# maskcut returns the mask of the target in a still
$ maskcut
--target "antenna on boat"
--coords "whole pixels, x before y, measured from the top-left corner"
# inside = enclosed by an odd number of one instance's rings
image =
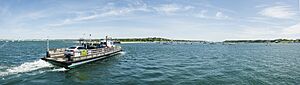
[[[89,34],[90,42],[92,45],[92,37],[91,39],[92,34]]]
[[[47,41],[46,39],[47,44],[47,48],[46,57],[50,57],[49,50],[49,36],[47,36]]]
[[[87,45],[88,41],[84,39],[86,39],[86,35],[85,37],[86,33],[84,33],[83,36],[83,40],[82,44],[86,49],[87,47]]]
[[[107,40],[108,42],[107,38],[108,40],[108,36],[106,36],[105,40],[106,44],[106,48],[108,45]]]
[[[89,35],[90,41],[92,41],[91,36],[93,35],[91,34]]]
[[[47,36],[47,51],[49,51],[49,36]]]

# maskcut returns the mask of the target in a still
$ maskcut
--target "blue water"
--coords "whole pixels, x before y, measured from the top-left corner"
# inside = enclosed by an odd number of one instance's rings
[[[28,42],[1,42],[0,44],[0,84],[22,84],[26,85],[39,84],[46,84],[50,85],[59,84],[69,85],[76,84],[84,84],[88,85],[92,84],[103,85],[117,84],[130,85],[140,84],[161,85],[168,85],[172,84],[179,85],[196,85],[201,84],[205,85],[210,84],[243,84],[247,85],[260,84],[300,84],[300,44],[272,44],[268,45],[264,44],[236,44],[232,45],[212,44],[172,44],[166,45],[155,43],[120,44],[125,51],[118,55],[102,60],[80,66],[71,70],[69,70],[57,67],[38,59],[45,55],[46,43],[41,41]],[[74,44],[68,41],[52,41],[50,44],[52,48],[68,47]]]

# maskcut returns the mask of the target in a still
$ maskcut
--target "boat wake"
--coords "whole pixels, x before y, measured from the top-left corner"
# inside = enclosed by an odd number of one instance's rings
[[[70,69],[61,68],[57,68],[55,69],[50,70],[53,71],[60,71],[58,72],[64,71],[68,71]]]
[[[54,66],[49,63],[42,60],[35,60],[37,61],[30,62],[26,62],[18,66],[9,68],[4,71],[5,72],[0,72],[0,77],[5,76],[16,74],[28,72],[34,71],[44,68],[53,68]],[[50,71],[65,71],[68,69],[60,68],[56,68],[49,70]]]
[[[120,55],[125,55],[127,53],[123,51],[118,53],[122,54]]]

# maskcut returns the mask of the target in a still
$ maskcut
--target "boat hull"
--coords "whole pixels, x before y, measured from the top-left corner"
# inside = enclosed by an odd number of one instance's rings
[[[43,60],[52,64],[53,65],[66,68],[68,69],[75,68],[77,66],[91,62],[107,58],[112,56],[115,55],[119,54],[122,50],[121,50],[111,53],[95,57],[91,58],[78,61],[72,62],[73,61],[67,62],[61,62],[45,58],[40,58]]]

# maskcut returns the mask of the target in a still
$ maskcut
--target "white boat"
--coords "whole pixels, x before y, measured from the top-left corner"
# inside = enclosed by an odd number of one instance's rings
[[[66,68],[73,68],[76,66],[94,61],[110,57],[114,55],[119,54],[122,50],[123,49],[119,46],[114,45],[113,41],[107,39],[107,38],[103,41],[95,43],[93,42],[88,42],[88,41],[84,43],[85,42],[80,41],[82,46],[82,47],[86,47],[83,49],[77,50],[79,49],[73,50],[73,55],[70,55],[70,54],[66,48],[52,49],[48,49],[47,54],[45,57],[41,58],[41,59],[46,61],[54,65]]]

